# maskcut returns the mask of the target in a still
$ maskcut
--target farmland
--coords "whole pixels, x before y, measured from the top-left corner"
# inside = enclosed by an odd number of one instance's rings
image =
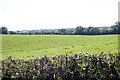
[[[40,57],[47,55],[48,57],[52,57],[58,55],[66,54],[70,55],[78,53],[85,53],[87,52],[93,54],[97,54],[103,51],[103,52],[108,53],[110,52],[113,53],[113,54],[118,52],[118,35],[85,35],[3,35],[2,38],[2,59],[7,58],[9,56],[16,57],[14,58],[26,59],[35,58],[39,56]]]

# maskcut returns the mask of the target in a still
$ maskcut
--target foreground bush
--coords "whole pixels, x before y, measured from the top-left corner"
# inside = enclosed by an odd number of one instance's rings
[[[59,56],[51,58],[46,57],[38,58],[30,60],[26,60],[14,59],[11,57],[10,57],[6,59],[2,60],[2,68],[1,66],[2,74],[2,80],[120,80],[120,54],[112,55],[114,54],[107,54],[107,55],[102,52],[101,54],[97,55],[90,55],[86,53],[87,54],[77,54],[72,56],[64,55]]]

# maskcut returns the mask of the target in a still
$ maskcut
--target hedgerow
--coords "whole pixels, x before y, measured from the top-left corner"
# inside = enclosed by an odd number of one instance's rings
[[[2,74],[1,76],[2,80],[120,80],[120,53],[116,54],[110,54],[112,53],[106,54],[104,54],[104,52],[99,53],[101,54],[91,55],[87,53],[83,54],[82,53],[73,55],[72,56],[64,55],[54,57],[50,57],[52,58],[46,56],[39,58],[27,60],[25,60],[13,58],[11,56],[1,61],[2,65],[1,68]]]

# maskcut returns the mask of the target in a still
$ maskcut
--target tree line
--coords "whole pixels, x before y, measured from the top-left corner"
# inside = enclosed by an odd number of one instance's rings
[[[33,34],[55,34],[70,35],[95,35],[110,34],[120,34],[120,22],[116,22],[113,26],[107,27],[91,27],[91,26],[86,28],[81,26],[77,26],[76,28],[71,28],[57,29],[48,29],[34,30],[19,31],[7,31],[9,30],[5,27],[4,26],[0,27],[0,34],[30,34],[28,35]]]

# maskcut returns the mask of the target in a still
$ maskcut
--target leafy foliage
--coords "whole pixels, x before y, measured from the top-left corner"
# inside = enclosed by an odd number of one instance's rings
[[[106,55],[104,52],[100,52],[102,53],[98,55],[91,55],[87,53],[85,54],[76,54],[71,56],[65,55],[58,56],[50,58],[45,56],[41,58],[39,58],[28,60],[13,59],[12,57],[9,57],[3,60],[2,61],[2,80],[12,79],[17,80],[120,80],[120,53],[119,53],[115,55],[114,53],[114,55],[110,53]]]
[[[0,34],[7,34],[8,33],[8,29],[5,27],[0,27]]]

